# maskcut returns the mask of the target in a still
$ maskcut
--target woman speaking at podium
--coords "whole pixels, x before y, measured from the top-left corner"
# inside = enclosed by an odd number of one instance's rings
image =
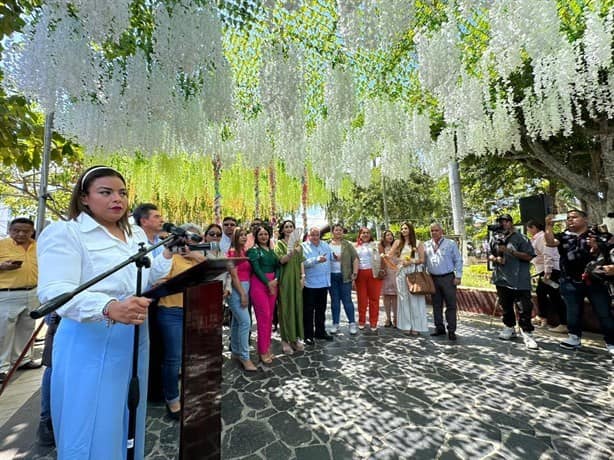
[[[137,273],[136,264],[130,264],[81,293],[57,310],[62,319],[54,340],[51,391],[51,413],[59,459],[122,459],[126,457],[128,429],[128,389],[132,371],[133,338],[136,324],[140,329],[139,358],[140,399],[137,411],[135,458],[144,458],[145,415],[146,411],[149,338],[146,321],[150,299],[135,296]],[[94,166],[85,171],[78,180],[73,190],[69,207],[69,221],[50,224],[41,234],[38,243],[39,274],[38,293],[41,302],[46,302],[61,294],[72,291],[83,283],[108,270],[138,252],[138,243],[147,243],[147,237],[141,228],[129,226],[126,182],[120,173],[110,167]],[[152,261],[152,267],[143,269],[142,288],[166,274],[170,268],[171,253],[167,249]]]

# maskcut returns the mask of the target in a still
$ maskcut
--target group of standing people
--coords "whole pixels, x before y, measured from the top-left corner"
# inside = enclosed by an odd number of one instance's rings
[[[555,234],[553,216],[546,216],[544,225],[535,221],[526,222],[530,240],[516,231],[511,214],[503,214],[496,219],[500,227],[491,238],[489,259],[493,265],[492,283],[496,286],[498,298],[503,311],[503,328],[499,334],[499,339],[508,340],[516,337],[516,323],[520,328],[522,338],[527,349],[536,351],[539,347],[533,335],[534,325],[532,321],[533,309],[530,264],[534,263],[537,280],[538,325],[543,326],[547,324],[548,317],[555,313],[559,320],[568,323],[562,329],[568,332],[568,338],[560,342],[560,348],[574,350],[581,347],[582,325],[585,297],[591,303],[601,327],[608,352],[614,355],[614,316],[611,310],[611,296],[608,288],[614,276],[614,265],[605,260],[599,266],[600,274],[596,277],[590,269],[591,264],[597,263],[601,254],[596,240],[598,236],[589,227],[586,212],[573,208],[566,213],[566,230]]]
[[[403,224],[399,241],[388,233],[385,246],[375,242],[369,229],[361,228],[356,245],[345,240],[343,226],[334,224],[330,244],[321,240],[319,228],[309,228],[305,242],[292,221],[283,221],[279,227],[279,240],[273,245],[271,229],[255,221],[250,229],[239,227],[235,218],[225,218],[222,225],[210,224],[202,234],[206,242],[217,242],[221,248],[213,254],[201,254],[188,248],[177,253],[161,246],[146,256],[149,262],[143,269],[139,290],[144,291],[211,256],[238,258],[223,287],[232,311],[231,338],[232,354],[247,372],[257,370],[249,354],[250,305],[258,324],[257,348],[261,363],[268,364],[274,359],[271,349],[272,321],[277,306],[283,353],[291,354],[315,343],[314,339],[331,340],[340,329],[341,303],[349,324],[349,333],[353,335],[368,326],[374,332],[378,327],[380,294],[386,277],[389,312],[387,326],[396,325],[410,334],[427,331],[424,298],[407,292],[403,274],[426,267],[437,271],[437,255],[453,256],[452,269],[442,277],[460,278],[462,267],[458,251],[447,253],[439,240],[429,260],[428,246],[416,241],[412,225]],[[137,267],[130,264],[74,297],[57,311],[62,320],[57,323],[49,367],[53,366],[48,385],[53,438],[60,458],[125,458],[127,449],[134,449],[135,458],[143,458],[149,355],[148,315],[151,299],[136,295]],[[35,246],[31,237],[32,224],[22,231],[18,221],[14,231],[29,241],[24,250],[35,250],[39,266],[37,291],[40,302],[46,302],[79,286],[137,253],[140,245],[159,244],[163,219],[155,206],[142,206],[134,211],[135,226],[129,222],[128,196],[125,179],[118,171],[105,165],[88,168],[79,178],[72,192],[67,221],[54,223],[43,230]],[[157,320],[165,347],[162,369],[162,385],[169,413],[174,416],[181,410],[177,382],[181,361],[181,325],[183,314],[182,299],[170,296],[159,300]],[[136,436],[128,441],[128,402],[134,346],[138,362],[140,397],[133,412],[136,422]],[[328,332],[324,324],[328,293],[331,297],[333,323]],[[15,270],[12,254],[2,266],[5,272]],[[358,319],[352,302],[352,289],[356,290],[358,298]],[[30,290],[35,282],[23,279],[26,286],[5,291]],[[449,311],[455,311],[456,304],[443,293]],[[199,226],[185,224],[183,229],[201,234]],[[394,289],[388,290],[393,275],[399,301],[396,306]],[[448,320],[448,331],[453,332],[454,323]],[[442,228],[435,224],[433,236]],[[137,328],[139,340],[134,344]]]

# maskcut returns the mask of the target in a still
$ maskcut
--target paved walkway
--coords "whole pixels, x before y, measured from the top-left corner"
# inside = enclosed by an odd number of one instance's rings
[[[456,345],[444,338],[408,337],[393,329],[380,328],[378,333],[364,332],[350,337],[345,326],[333,342],[319,341],[303,353],[283,357],[278,339],[273,343],[278,356],[273,365],[255,374],[244,374],[235,362],[228,360],[224,363],[222,459],[393,459],[397,458],[452,459],[612,459],[614,450],[614,404],[613,361],[597,336],[585,339],[585,348],[576,352],[567,352],[557,347],[562,335],[538,331],[536,335],[541,349],[535,353],[527,351],[521,341],[504,342],[495,338],[501,324],[489,325],[489,317],[462,313]],[[21,372],[10,389],[32,395],[0,426],[0,458],[55,459],[54,451],[40,449],[33,443],[38,410],[37,371]],[[151,405],[149,411],[147,447],[149,459],[175,458],[178,428],[160,405]],[[14,392],[0,396],[0,415],[14,402]]]

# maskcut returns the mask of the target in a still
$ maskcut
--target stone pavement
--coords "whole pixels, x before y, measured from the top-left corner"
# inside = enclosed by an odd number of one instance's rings
[[[278,357],[273,364],[254,374],[242,373],[237,363],[228,359],[224,362],[222,459],[390,459],[403,458],[446,459],[612,459],[614,450],[614,403],[613,362],[599,337],[585,340],[585,348],[576,352],[566,352],[557,346],[563,335],[536,330],[536,337],[541,348],[536,352],[527,351],[521,341],[504,342],[496,338],[500,325],[497,319],[492,327],[487,317],[471,314],[461,314],[457,343],[451,343],[446,338],[408,337],[393,329],[380,327],[377,333],[365,332],[350,337],[345,326],[333,342],[317,341],[316,345],[292,356],[282,356],[279,340],[274,340],[274,350]],[[54,452],[33,445],[38,397],[36,391],[28,402],[0,428],[0,458],[55,459]],[[175,459],[178,425],[166,416],[162,405],[150,405],[147,440],[148,459]],[[6,406],[3,395],[0,399],[0,410]]]

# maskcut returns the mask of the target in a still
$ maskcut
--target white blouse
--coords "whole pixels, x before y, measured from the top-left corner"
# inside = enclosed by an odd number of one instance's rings
[[[75,220],[54,223],[44,229],[37,240],[37,253],[39,268],[38,291],[39,300],[43,303],[61,294],[72,291],[80,285],[108,270],[138,252],[140,241],[147,245],[147,237],[143,230],[136,226],[132,227],[132,236],[126,235],[126,243],[112,235],[89,215],[82,212]],[[122,300],[136,293],[137,268],[135,264],[130,264],[79,294],[56,311],[60,316],[82,322],[103,320],[102,310],[105,304],[113,299]],[[167,274],[171,266],[171,259],[167,259],[160,254],[152,260],[151,268],[143,268],[142,289]],[[152,256],[147,254],[151,261]]]

